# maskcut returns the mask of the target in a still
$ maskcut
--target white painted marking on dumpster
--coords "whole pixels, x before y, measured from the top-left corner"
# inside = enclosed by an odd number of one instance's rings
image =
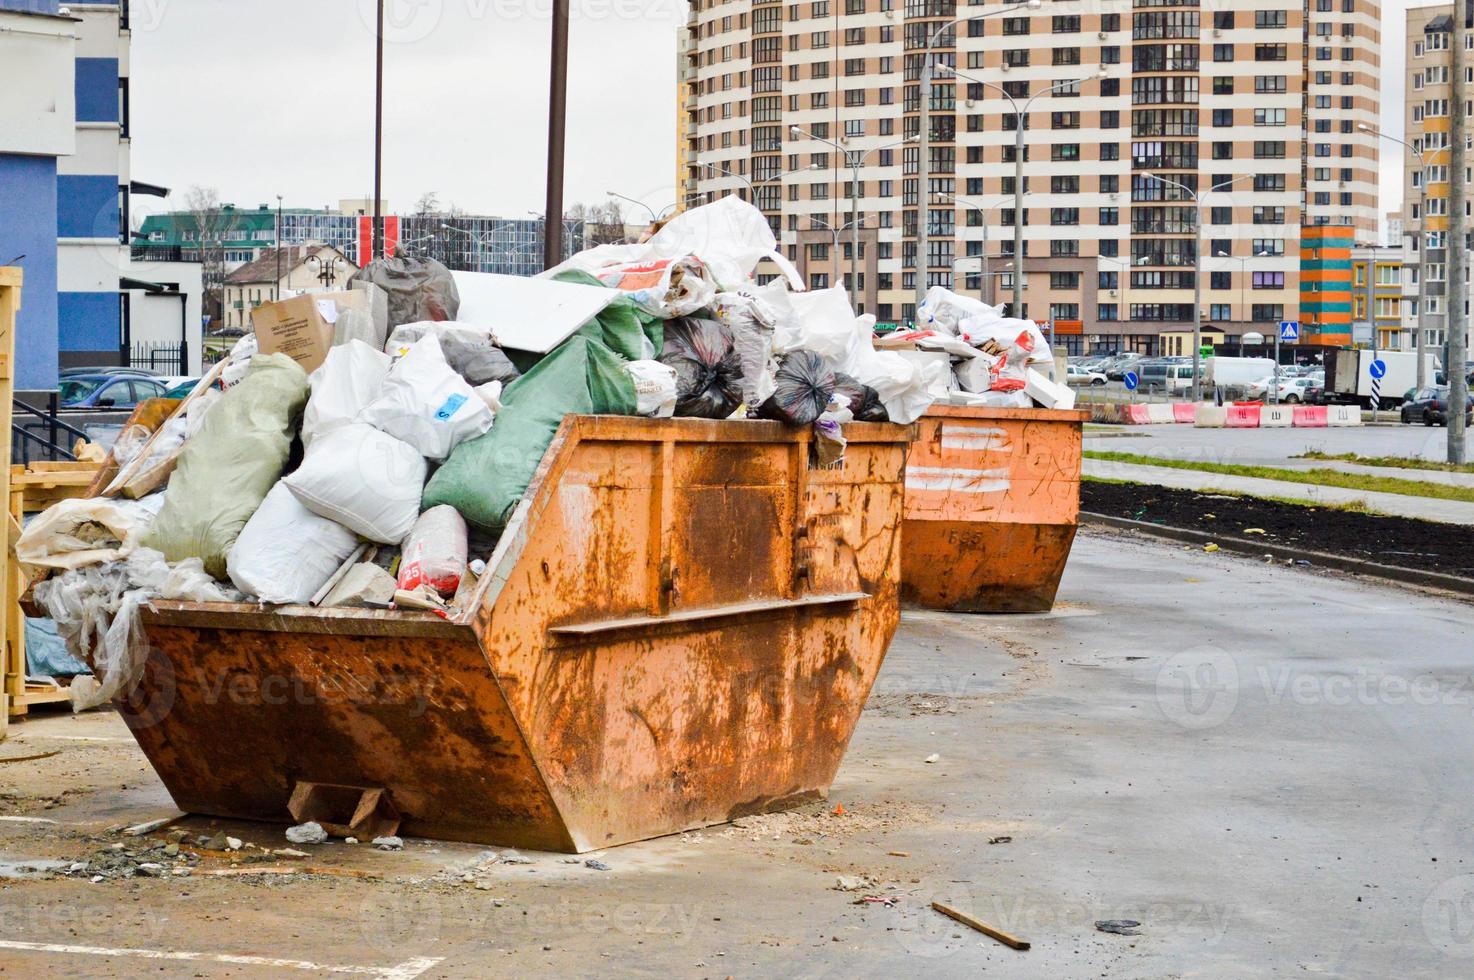
[[[1008,433],[1005,429],[949,425],[943,424],[941,444],[944,449],[966,450],[992,452],[1008,452],[1013,448]]]
[[[158,960],[204,962],[328,973],[374,976],[384,980],[413,980],[441,962],[443,957],[416,957],[393,966],[376,967],[323,964],[306,961],[254,956],[129,948],[113,948],[0,940],[0,948],[18,951],[113,957],[129,957]]]
[[[1004,492],[1011,488],[1008,469],[975,470],[954,468],[907,467],[905,484],[908,489],[982,494]]]

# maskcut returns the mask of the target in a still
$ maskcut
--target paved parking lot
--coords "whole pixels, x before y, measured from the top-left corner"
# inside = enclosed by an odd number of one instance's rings
[[[170,812],[169,798],[114,715],[55,716],[19,727],[0,757],[56,751],[49,759],[3,765],[0,818],[0,973],[23,977],[254,977],[359,975],[398,979],[546,974],[566,976],[1022,977],[1468,976],[1474,968],[1474,844],[1466,814],[1473,790],[1474,606],[1436,596],[1090,531],[1082,536],[1053,615],[986,618],[908,611],[827,804],[594,854],[610,871],[539,853],[527,864],[487,863],[484,848],[413,840],[398,854],[333,843],[308,849],[315,874],[241,876],[216,854],[188,878],[52,879],[19,870],[40,860],[75,862],[126,840],[104,829]],[[282,848],[282,827],[191,818],[180,824],[193,835],[227,833],[253,847]],[[939,898],[1034,943],[1018,953],[930,911]],[[1103,919],[1140,920],[1140,936],[1106,935],[1094,927]]]

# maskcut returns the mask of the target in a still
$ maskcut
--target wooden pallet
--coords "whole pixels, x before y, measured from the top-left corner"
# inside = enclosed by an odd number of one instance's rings
[[[4,594],[0,599],[0,668],[0,689],[9,705],[0,705],[0,715],[12,717],[24,716],[34,706],[68,701],[67,688],[26,683],[25,615],[18,604],[27,586],[13,551],[26,515],[40,512],[60,500],[85,496],[100,470],[100,464],[87,462],[35,462],[28,466],[14,465],[0,466],[0,487],[7,501]],[[15,313],[19,310],[20,270],[0,267],[0,407],[4,414],[0,446],[6,460],[10,457],[13,386],[12,366]]]

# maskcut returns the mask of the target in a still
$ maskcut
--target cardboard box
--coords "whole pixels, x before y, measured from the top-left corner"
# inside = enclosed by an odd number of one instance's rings
[[[310,373],[322,364],[333,344],[334,327],[341,315],[349,310],[371,315],[371,296],[364,291],[352,290],[342,292],[305,294],[276,303],[263,305],[253,311],[252,320],[261,353],[285,353]]]

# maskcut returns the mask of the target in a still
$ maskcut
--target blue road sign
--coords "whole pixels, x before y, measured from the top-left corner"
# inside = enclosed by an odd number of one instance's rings
[[[1279,325],[1280,335],[1281,342],[1298,342],[1300,330],[1300,326],[1298,321],[1281,321]]]
[[[1123,380],[1126,388],[1131,391],[1137,390],[1139,383],[1139,376],[1134,372],[1127,372],[1124,376]]]
[[[1387,367],[1386,362],[1380,359],[1377,359],[1372,361],[1369,367],[1369,371],[1372,378],[1379,380],[1385,377],[1387,373]]]

